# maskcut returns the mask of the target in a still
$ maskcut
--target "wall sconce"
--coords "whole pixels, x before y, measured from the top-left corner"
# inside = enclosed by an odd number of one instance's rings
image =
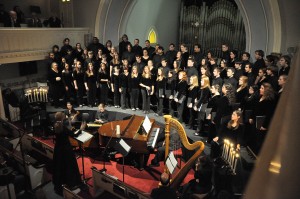
[[[63,4],[65,2],[70,2],[70,0],[62,0]]]

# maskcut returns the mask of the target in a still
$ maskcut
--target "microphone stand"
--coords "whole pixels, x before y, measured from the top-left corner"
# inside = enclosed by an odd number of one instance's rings
[[[113,131],[112,135],[111,135],[109,140],[104,149],[103,154],[102,152],[103,162],[103,168],[99,171],[102,172],[106,172],[107,171],[106,166],[105,155],[108,147],[112,139],[116,132],[117,128],[116,127],[114,131],[113,129]]]

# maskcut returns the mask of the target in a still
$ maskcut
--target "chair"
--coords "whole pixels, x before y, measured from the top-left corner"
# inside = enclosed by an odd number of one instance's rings
[[[87,122],[89,122],[89,113],[82,113],[82,121]]]

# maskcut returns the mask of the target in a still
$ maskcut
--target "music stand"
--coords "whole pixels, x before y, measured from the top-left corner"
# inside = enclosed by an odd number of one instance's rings
[[[117,151],[121,153],[123,158],[123,166],[122,164],[123,170],[123,183],[124,181],[124,160],[125,158],[129,153],[131,149],[131,147],[121,138],[120,140],[116,141],[116,143],[114,147]]]
[[[75,135],[74,139],[78,141],[81,154],[82,161],[82,165],[83,173],[82,171],[83,178],[83,182],[86,183],[85,173],[84,164],[84,159],[83,148],[83,144],[90,140],[93,136],[93,135],[89,133],[82,130],[77,131],[79,132],[79,135]]]

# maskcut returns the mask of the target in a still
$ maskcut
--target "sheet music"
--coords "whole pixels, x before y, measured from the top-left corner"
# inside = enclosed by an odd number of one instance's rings
[[[176,167],[178,162],[177,161],[173,153],[174,152],[170,152],[166,160],[166,164],[168,169],[171,174],[173,173]]]
[[[144,121],[142,125],[146,133],[148,134],[151,128],[151,122],[147,115],[146,114]]]
[[[120,145],[125,149],[127,153],[130,151],[131,148],[122,138],[119,142]]]
[[[82,143],[84,143],[90,140],[93,136],[93,135],[84,131],[81,131],[81,134],[77,137],[74,138]]]

